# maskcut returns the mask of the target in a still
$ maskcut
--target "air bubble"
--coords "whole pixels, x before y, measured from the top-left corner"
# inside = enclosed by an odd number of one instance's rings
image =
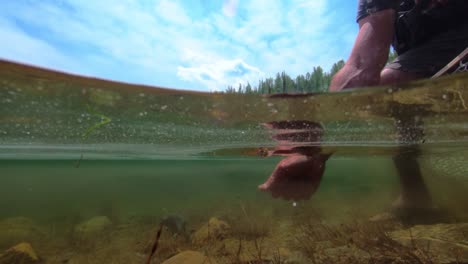
[[[443,100],[447,100],[448,98],[449,97],[445,94],[443,94],[442,97]]]

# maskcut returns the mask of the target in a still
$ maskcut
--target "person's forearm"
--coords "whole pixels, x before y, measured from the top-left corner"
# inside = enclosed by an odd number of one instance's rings
[[[388,57],[389,48],[393,37],[393,24],[395,11],[391,9],[387,9],[368,16],[363,18],[359,22],[360,28],[351,53],[344,67],[336,74],[331,83],[330,91],[339,91],[346,88],[378,85],[380,81],[380,72],[384,67]]]
[[[334,77],[331,82],[329,89],[331,91],[339,91],[347,88],[371,86],[378,85],[380,81],[380,71],[371,71],[367,70],[359,69],[350,65],[345,65]]]

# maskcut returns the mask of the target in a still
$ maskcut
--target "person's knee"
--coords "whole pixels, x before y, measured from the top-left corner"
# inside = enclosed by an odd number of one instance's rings
[[[380,85],[389,85],[407,82],[418,79],[422,78],[422,76],[418,74],[406,72],[389,68],[383,68],[385,69],[381,72],[380,81]]]

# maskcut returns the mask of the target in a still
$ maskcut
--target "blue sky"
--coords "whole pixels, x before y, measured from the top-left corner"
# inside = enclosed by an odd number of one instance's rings
[[[312,0],[308,1],[244,0],[33,0],[7,0],[0,3],[0,58],[16,61],[83,75],[134,83],[154,85],[172,88],[206,91],[223,90],[229,85],[238,86],[239,83],[256,85],[259,79],[270,77],[284,70],[293,77],[311,70],[315,66],[322,66],[327,72],[334,62],[348,57],[358,27],[355,21],[357,2],[352,0]]]

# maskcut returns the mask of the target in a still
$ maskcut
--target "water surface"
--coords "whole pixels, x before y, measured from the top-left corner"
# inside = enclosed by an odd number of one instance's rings
[[[157,225],[164,216],[177,215],[186,220],[192,234],[213,216],[228,222],[233,228],[227,239],[244,239],[247,244],[258,238],[275,241],[277,246],[292,253],[288,257],[300,262],[300,250],[291,247],[290,241],[301,234],[297,229],[312,220],[334,225],[366,220],[390,209],[399,192],[399,184],[392,158],[401,145],[419,145],[421,150],[419,159],[424,178],[437,206],[443,208],[451,222],[467,222],[468,200],[465,195],[468,188],[468,125],[467,121],[468,75],[460,75],[434,81],[425,81],[403,86],[355,90],[333,94],[266,97],[254,94],[210,94],[154,88],[89,79],[1,62],[0,89],[0,251],[4,250],[24,240],[31,243],[47,263],[106,263],[111,256],[115,263],[143,263]],[[272,132],[261,124],[280,120],[306,120],[320,123],[325,130],[321,142],[300,142],[301,146],[322,146],[322,151],[333,154],[327,165],[320,187],[310,200],[297,202],[274,199],[266,193],[259,192],[257,188],[271,173],[281,157],[263,157],[260,150],[273,150],[278,143],[271,138]],[[106,216],[113,225],[102,234],[83,241],[78,239],[76,228],[79,224],[98,216]],[[166,235],[161,243],[167,246],[156,258],[161,261],[175,254],[177,248],[200,250],[215,247],[212,241],[197,245]],[[409,118],[422,120],[425,137],[399,141],[396,125]],[[221,262],[220,252],[207,250],[207,254]],[[267,232],[258,231],[258,226],[267,226]],[[310,261],[303,255],[302,264]]]

